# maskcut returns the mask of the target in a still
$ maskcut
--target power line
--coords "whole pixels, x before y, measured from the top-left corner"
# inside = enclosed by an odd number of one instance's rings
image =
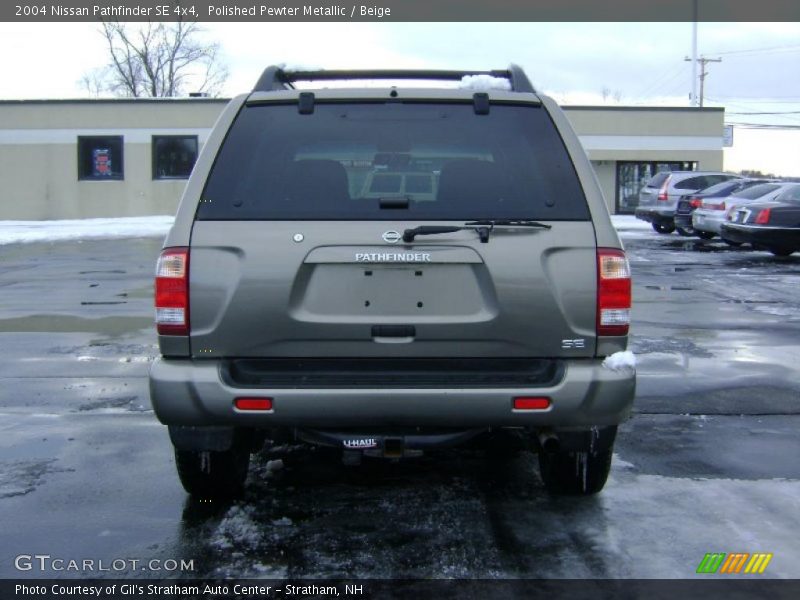
[[[733,115],[775,115],[796,114],[800,114],[800,111],[789,111],[757,112],[750,111],[748,112],[730,112],[726,111],[726,114]]]
[[[758,129],[781,130],[800,130],[800,125],[769,124],[765,124],[744,122],[736,122],[733,121],[724,123],[727,125],[732,125],[736,127],[740,127],[746,129]]]
[[[656,89],[660,88],[666,81],[671,80],[678,75],[680,75],[683,68],[679,63],[677,66],[672,69],[665,69],[658,75],[656,79],[649,84],[645,85],[639,93],[634,96],[643,97],[651,93]]]
[[[732,100],[738,103],[751,104],[800,104],[800,96],[796,97],[796,100],[776,100],[765,97],[760,98],[750,97],[745,97],[730,95],[715,95],[714,97],[706,96],[707,99],[724,103]]]
[[[788,121],[791,123],[796,123],[800,122],[799,118],[795,116],[791,116],[791,114],[779,114],[778,111],[773,111],[776,112],[775,117],[782,120]],[[734,102],[726,102],[724,103],[727,113],[727,109],[729,106],[735,109],[741,109],[743,113],[745,111],[750,112],[752,107],[747,106]],[[790,113],[792,111],[785,111]],[[733,114],[738,114],[736,113],[730,113]]]
[[[711,54],[722,55],[750,54],[759,53],[782,52],[789,52],[800,51],[800,45],[783,45],[779,46],[765,47],[759,48],[714,52]]]

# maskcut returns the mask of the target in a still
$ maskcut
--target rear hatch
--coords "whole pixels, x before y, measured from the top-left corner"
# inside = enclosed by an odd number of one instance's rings
[[[386,103],[317,104],[311,114],[300,114],[297,104],[257,104],[244,106],[226,138],[207,181],[192,230],[190,260],[191,350],[196,357],[591,357],[595,350],[597,267],[595,234],[584,195],[565,147],[546,110],[537,104],[491,106],[490,114],[478,114],[471,103]],[[404,232],[422,226],[461,227],[471,221],[496,220],[497,226],[480,225],[402,240]]]
[[[650,179],[641,190],[639,194],[639,206],[653,206],[657,204],[657,199],[664,183],[666,181],[670,174],[669,172],[659,172]]]

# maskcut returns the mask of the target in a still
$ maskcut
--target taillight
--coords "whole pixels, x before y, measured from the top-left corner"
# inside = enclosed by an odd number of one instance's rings
[[[234,399],[234,405],[236,409],[241,410],[268,411],[272,410],[273,406],[272,398],[242,397]]]
[[[668,201],[668,196],[667,191],[669,182],[672,176],[668,176],[663,182],[658,194],[657,201]]]
[[[705,209],[714,210],[718,210],[718,211],[727,209],[726,208],[726,204],[723,200],[723,202],[715,204],[713,203],[703,203],[702,206]]]
[[[761,209],[757,215],[754,222],[756,224],[769,224],[771,209],[767,208],[765,209]]]
[[[692,198],[690,202],[690,206],[695,209],[700,207],[703,201],[699,198]]]
[[[188,291],[189,259],[189,249],[184,247],[165,249],[160,255],[157,263],[155,283],[155,303],[157,332],[161,335],[189,335],[189,314]]]
[[[630,320],[631,298],[632,298],[630,268],[624,251],[616,249],[601,248],[597,250],[598,264],[597,313],[597,322],[596,327],[598,336],[619,336],[628,334]]]
[[[551,403],[550,398],[546,397],[515,397],[513,400],[513,408],[516,410],[545,410],[549,408]]]

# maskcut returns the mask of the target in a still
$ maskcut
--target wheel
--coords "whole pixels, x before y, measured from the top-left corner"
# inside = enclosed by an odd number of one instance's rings
[[[667,225],[659,223],[652,223],[652,226],[655,231],[661,234],[669,234],[676,230],[674,225]]]
[[[539,452],[539,459],[540,472],[546,488],[550,492],[555,494],[578,495],[590,495],[600,492],[606,483],[609,474],[613,450],[609,450],[594,452],[557,452],[553,453]]]
[[[676,230],[679,235],[685,237],[689,237],[700,234],[692,228],[691,228],[676,227]]]
[[[709,240],[715,237],[716,235],[715,233],[706,231],[695,230],[695,234],[700,237],[700,238],[705,240]]]
[[[539,449],[539,466],[542,479],[549,493],[565,495],[591,495],[600,492],[603,488],[609,475],[613,451],[613,446],[617,428],[613,426],[593,430],[594,443],[589,442],[584,451],[564,450],[549,452]]]
[[[724,239],[724,242],[730,246],[735,247],[740,247],[744,244],[741,242],[737,242],[726,239]]]
[[[250,454],[246,446],[236,445],[228,451],[199,451],[175,450],[175,462],[180,480],[185,490],[193,496],[201,498],[235,498],[242,494],[249,467]]]
[[[769,247],[768,249],[773,255],[783,257],[789,256],[796,250],[778,247]]]

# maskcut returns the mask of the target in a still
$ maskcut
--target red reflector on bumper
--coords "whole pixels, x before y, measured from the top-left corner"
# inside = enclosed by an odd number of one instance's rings
[[[272,398],[236,398],[234,401],[234,406],[239,410],[244,410],[265,411],[272,410]]]
[[[517,397],[513,399],[513,408],[517,410],[543,410],[549,408],[551,403],[549,398],[545,397]]]

